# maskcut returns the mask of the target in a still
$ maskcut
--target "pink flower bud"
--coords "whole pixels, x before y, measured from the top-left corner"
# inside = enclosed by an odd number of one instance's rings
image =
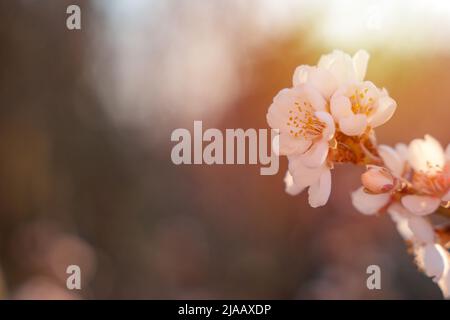
[[[363,185],[368,191],[376,194],[385,193],[391,191],[394,187],[395,181],[394,177],[389,170],[383,167],[375,166],[367,166],[367,171],[361,175],[361,180]]]

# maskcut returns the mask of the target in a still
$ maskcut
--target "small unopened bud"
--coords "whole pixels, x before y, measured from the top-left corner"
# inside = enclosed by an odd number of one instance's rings
[[[391,191],[394,187],[395,183],[395,179],[389,170],[383,167],[375,166],[368,166],[366,172],[362,174],[361,179],[363,185],[368,191],[376,194],[385,193]]]

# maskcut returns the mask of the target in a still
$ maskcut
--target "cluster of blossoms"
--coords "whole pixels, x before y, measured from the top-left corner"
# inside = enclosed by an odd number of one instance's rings
[[[444,150],[438,141],[428,135],[423,139],[413,140],[409,145],[399,144],[393,148],[383,145],[377,145],[374,129],[385,123],[392,117],[397,105],[384,88],[380,89],[371,82],[364,79],[369,57],[366,51],[359,51],[352,57],[340,51],[334,51],[330,54],[322,56],[316,66],[301,65],[295,70],[292,87],[279,91],[267,113],[268,124],[279,131],[279,138],[273,148],[280,154],[287,156],[289,164],[285,179],[287,193],[297,195],[307,188],[309,204],[314,208],[327,204],[331,190],[331,171],[336,163],[350,163],[367,166],[361,177],[362,187],[352,193],[352,202],[356,209],[367,215],[388,213],[396,224],[401,235],[412,249],[417,265],[439,285],[445,297],[450,298],[450,256],[447,250],[450,245],[450,226],[432,226],[431,214],[442,211],[444,215],[450,204],[450,145]]]

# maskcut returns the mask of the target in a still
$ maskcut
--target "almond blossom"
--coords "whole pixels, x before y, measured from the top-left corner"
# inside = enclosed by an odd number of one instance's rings
[[[334,136],[335,130],[334,121],[332,117],[326,110],[326,101],[316,88],[308,84],[302,84],[302,85],[280,91],[269,108],[267,115],[268,124],[274,129],[279,129],[279,154],[284,155],[302,155],[303,162],[309,167],[320,166],[325,160],[328,153],[328,141]]]
[[[316,66],[301,65],[295,71],[293,78],[293,87],[281,90],[275,98],[267,113],[267,121],[272,128],[279,130],[279,139],[275,139],[273,147],[288,158],[288,168],[284,180],[286,193],[296,195],[308,189],[308,202],[313,208],[327,204],[331,191],[331,170],[339,163],[349,163],[366,166],[366,170],[361,176],[362,186],[351,194],[353,206],[365,216],[386,213],[391,217],[414,256],[417,266],[439,286],[444,296],[450,299],[450,255],[447,249],[450,245],[450,225],[434,226],[430,215],[434,213],[450,218],[450,145],[444,150],[438,141],[427,134],[424,139],[413,140],[409,145],[397,144],[394,148],[376,143],[375,129],[387,122],[396,110],[397,104],[389,95],[386,89],[381,89],[365,79],[369,54],[361,49],[352,57],[338,49],[329,54],[322,56]]]
[[[450,201],[450,145],[448,146],[445,153],[439,142],[430,135],[426,135],[424,139],[419,139],[413,140],[409,146],[408,155],[408,160],[414,171],[412,180],[413,188],[420,190],[420,194],[414,195],[408,195],[402,198],[402,204],[410,211],[419,215],[424,215],[432,213],[440,206],[441,202],[446,202]]]
[[[352,136],[358,136],[362,134],[368,129],[377,127],[387,122],[392,116],[396,108],[396,103],[388,94],[386,90],[380,90],[371,81],[363,81],[365,82],[352,83],[345,86],[336,91],[331,98],[330,110],[333,116],[339,124],[339,128],[344,134]]]
[[[450,255],[446,250],[439,242],[432,225],[426,217],[418,216],[411,213],[398,203],[389,207],[388,211],[396,225],[398,230],[401,235],[411,246],[415,259],[416,264],[427,276],[431,278],[438,284],[445,298],[450,298]]]
[[[330,98],[351,84],[361,84],[365,76],[369,57],[367,52],[360,50],[353,57],[340,51],[336,50],[329,54],[322,56],[317,66],[300,65],[295,71],[293,78],[293,87],[281,90],[274,99],[267,113],[267,122],[271,128],[279,130],[279,138],[274,148],[279,154],[288,156],[289,162],[289,174],[293,179],[287,179],[287,190],[296,190],[297,192],[287,192],[291,194],[297,194],[309,186],[310,204],[314,207],[323,205],[327,202],[331,189],[331,182],[330,171],[334,162],[357,162],[361,160],[356,156],[349,155],[346,134],[336,130],[336,119],[330,114]],[[370,140],[367,136],[359,141],[350,141],[355,145]]]
[[[396,224],[399,232],[412,248],[416,263],[423,272],[439,285],[445,297],[450,298],[450,257],[445,248],[441,245],[432,225],[425,215],[434,212],[445,198],[448,192],[448,175],[445,170],[448,164],[448,158],[444,153],[439,143],[430,136],[426,136],[424,140],[413,140],[408,147],[402,144],[398,144],[395,149],[385,146],[379,146],[378,151],[386,167],[368,166],[367,170],[361,177],[363,186],[352,194],[352,200],[355,207],[364,214],[374,214],[386,210]],[[430,195],[416,195],[415,192],[421,194],[426,192]],[[420,180],[416,181],[419,174]]]

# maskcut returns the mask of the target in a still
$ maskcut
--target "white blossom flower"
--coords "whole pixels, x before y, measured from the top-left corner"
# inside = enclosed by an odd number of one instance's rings
[[[426,215],[435,212],[440,205],[442,201],[450,201],[450,146],[445,153],[439,142],[429,135],[425,135],[425,139],[415,139],[410,143],[408,151],[408,159],[410,164],[414,171],[412,182],[414,187],[422,194],[418,195],[407,195],[401,198],[402,203],[410,212],[420,215]]]
[[[322,56],[316,66],[302,65],[296,68],[293,78],[293,85],[296,86],[307,83],[310,84],[318,89],[326,99],[329,99],[338,88],[344,85],[351,83],[362,81],[365,77],[369,55],[365,50],[359,50],[353,57],[339,50],[334,50],[333,52]]]
[[[424,271],[427,276],[432,277],[434,281],[438,284],[445,298],[450,298],[450,256],[442,246],[437,243],[437,239],[433,227],[427,217],[418,216],[405,209],[399,202],[395,202],[389,206],[388,211],[391,216],[392,220],[396,223],[397,229],[402,237],[411,244],[417,265]]]
[[[385,123],[392,117],[397,105],[385,88],[381,89],[365,79],[369,57],[367,52],[360,50],[353,57],[337,49],[331,53],[322,56],[316,66],[301,65],[295,71],[293,78],[293,87],[280,91],[269,108],[266,119],[273,129],[278,129],[279,135],[273,146],[275,151],[288,157],[289,165],[284,181],[286,193],[296,195],[308,188],[308,201],[313,208],[325,205],[331,193],[331,170],[335,163],[369,164],[361,177],[362,186],[352,193],[352,201],[357,210],[368,216],[386,211],[395,223],[399,232],[413,252],[418,266],[439,285],[445,297],[450,298],[450,255],[444,247],[446,230],[435,230],[428,215],[436,211],[440,205],[447,207],[450,203],[450,144],[444,152],[442,145],[430,136],[412,141],[409,146],[400,143],[394,148],[382,145],[377,146],[373,129]]]
[[[380,90],[371,81],[363,81],[365,82],[351,83],[337,90],[333,95],[330,102],[330,109],[333,116],[339,124],[339,130],[345,134],[351,136],[360,136],[369,128],[375,128],[387,122],[392,116],[396,108],[396,103],[388,94],[386,90]]]
[[[306,188],[308,188],[308,200],[310,205],[315,208],[326,204],[329,198],[331,191],[331,173],[329,168],[325,164],[319,167],[313,168],[305,167],[300,156],[289,156],[289,169],[285,176],[286,192],[292,195],[296,195],[302,192]]]
[[[303,164],[309,167],[317,167],[322,165],[325,161],[328,154],[329,146],[328,141],[333,138],[335,131],[335,127],[333,118],[326,110],[326,101],[317,89],[312,86],[307,84],[288,89],[283,89],[275,98],[267,113],[267,120],[272,129],[279,129],[279,153],[282,155],[303,155],[301,157]]]

